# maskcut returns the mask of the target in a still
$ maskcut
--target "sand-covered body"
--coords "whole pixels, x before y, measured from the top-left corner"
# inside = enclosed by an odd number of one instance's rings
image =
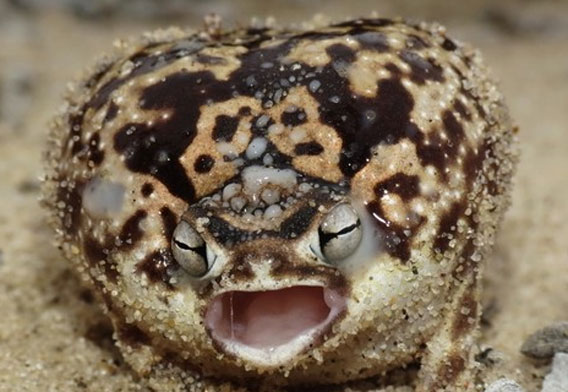
[[[137,372],[163,380],[162,388],[185,384],[202,389],[196,378],[284,385],[338,383],[383,373],[418,360],[422,363],[418,384],[419,390],[472,388],[471,358],[479,314],[479,279],[483,261],[505,207],[515,158],[513,128],[500,95],[476,52],[448,38],[440,27],[380,19],[347,22],[314,31],[282,32],[262,28],[215,34],[170,31],[151,34],[140,42],[123,45],[116,56],[107,59],[71,91],[65,111],[55,122],[47,155],[46,201],[64,251],[99,294],[110,314],[123,355]],[[273,351],[262,351],[264,338],[250,343],[256,327],[272,325],[241,321],[250,330],[231,340],[215,318],[215,304],[223,304],[225,292],[285,292],[287,308],[300,302],[297,318],[323,311],[307,333]],[[322,236],[321,223],[341,203],[350,203],[359,216],[363,235],[359,249],[339,263],[325,263],[310,246]],[[172,254],[172,237],[181,220],[189,223],[203,237],[215,259],[203,276],[190,277]],[[264,295],[253,317],[277,302]],[[324,301],[303,301],[316,295]]]

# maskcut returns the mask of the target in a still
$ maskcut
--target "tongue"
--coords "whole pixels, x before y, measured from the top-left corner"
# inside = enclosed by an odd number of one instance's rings
[[[236,291],[224,293],[214,298],[207,311],[205,321],[214,338],[230,342],[237,342],[251,347],[264,349],[280,346],[290,341],[296,337],[324,323],[335,305],[328,294],[324,296],[324,287],[296,286],[279,290],[256,292],[248,292]]]

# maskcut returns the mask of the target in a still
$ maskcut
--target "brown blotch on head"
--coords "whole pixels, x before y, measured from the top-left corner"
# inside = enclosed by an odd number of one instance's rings
[[[164,206],[160,210],[160,217],[161,215],[164,231],[164,233],[169,241],[173,237],[173,233],[178,223],[178,218],[174,212],[169,208]]]
[[[395,194],[400,196],[402,200],[407,201],[419,196],[419,183],[420,185],[419,177],[415,175],[409,175],[402,173],[397,173],[387,179],[375,185],[374,190],[375,193],[379,198],[387,194]]]
[[[226,64],[226,59],[218,56],[207,55],[200,53],[193,57],[198,63],[208,65],[221,65]]]
[[[434,242],[434,250],[438,250],[442,253],[446,252],[449,248],[449,243],[453,237],[453,233],[457,233],[457,227],[458,221],[464,214],[466,207],[466,203],[463,201],[454,202],[450,208],[451,209],[441,217],[439,226],[436,238]]]
[[[146,183],[142,185],[141,192],[142,196],[146,198],[150,196],[154,191],[154,186],[150,183]]]
[[[466,360],[457,352],[451,352],[448,356],[440,366],[437,373],[436,382],[432,390],[444,389],[446,387],[450,386],[465,369]]]
[[[111,249],[107,246],[108,239],[103,245],[90,236],[86,236],[83,241],[83,251],[87,261],[92,266],[97,266],[101,268],[104,275],[112,282],[117,282],[118,272],[116,268],[116,263],[110,256]]]
[[[244,117],[251,115],[252,112],[250,107],[248,106],[244,106],[240,108],[238,112],[238,115]]]
[[[233,281],[248,281],[252,280],[255,276],[252,267],[249,262],[250,254],[246,251],[236,251],[236,255],[232,263],[231,262],[232,267],[228,274]]]
[[[428,140],[426,140],[426,136],[422,133],[417,134],[415,138],[416,148],[417,155],[423,166],[431,165],[435,167],[443,179],[447,180],[448,173],[445,170],[449,164],[456,159],[459,149],[465,138],[465,133],[462,125],[450,110],[445,110],[442,116],[444,128],[444,132],[448,139],[441,138],[440,130],[435,129],[428,134]]]
[[[418,221],[411,227],[405,227],[397,224],[389,220],[386,215],[380,201],[375,200],[367,204],[367,209],[374,219],[373,222],[379,227],[383,243],[388,254],[400,260],[404,263],[408,261],[411,255],[410,246],[416,232],[426,221],[426,217],[422,216],[418,216]]]
[[[386,35],[380,32],[374,31],[365,31],[356,34],[354,38],[358,41],[362,49],[369,50],[382,53],[383,52],[387,52],[390,48]]]
[[[204,173],[208,173],[213,167],[215,163],[215,161],[211,156],[206,154],[201,154],[203,155],[198,156],[195,161],[194,164],[194,170],[198,173],[202,174]]]
[[[142,238],[144,233],[140,227],[141,221],[147,217],[147,211],[139,209],[124,224],[119,235],[120,247],[122,249],[130,249]]]
[[[468,121],[470,121],[472,118],[471,114],[459,99],[455,99],[453,107],[456,112],[459,113],[462,118]]]
[[[430,44],[426,42],[420,37],[416,35],[413,34],[409,36],[409,37],[406,41],[406,47],[409,49],[420,50],[425,49],[430,47]]]
[[[304,110],[300,108],[292,111],[284,111],[281,116],[281,121],[283,125],[293,127],[306,123],[308,119],[306,114]]]
[[[474,183],[483,167],[483,165],[486,159],[494,159],[495,157],[493,142],[488,138],[486,138],[476,152],[472,149],[468,150],[464,159],[463,168],[464,173],[465,173],[467,189],[468,193],[473,187]],[[490,134],[489,130],[484,129],[482,134]]]
[[[409,50],[402,50],[399,57],[403,61],[409,65],[411,69],[410,76],[411,80],[419,85],[423,85],[427,81],[444,82],[443,69],[442,67],[435,63],[434,59],[425,59],[416,52]]]
[[[311,141],[309,142],[296,144],[294,149],[294,153],[299,156],[302,155],[308,155],[313,156],[321,154],[324,150],[323,146],[319,143],[315,141]]]
[[[102,163],[104,159],[105,153],[100,147],[100,134],[97,132],[92,135],[89,139],[88,142],[87,159],[91,162],[96,166],[98,166]]]
[[[445,38],[441,46],[442,46],[442,48],[448,51],[453,51],[457,49],[457,45],[450,39],[449,38]]]
[[[477,250],[473,239],[468,239],[465,246],[460,253],[459,258],[460,262],[456,266],[452,272],[452,276],[458,281],[462,281],[468,278],[471,273],[474,272],[478,262],[472,260],[472,256],[474,255]],[[472,231],[477,231],[477,224],[471,226]]]
[[[239,118],[225,115],[220,115],[216,117],[212,137],[216,142],[220,141],[224,141],[229,142],[231,141],[237,129],[239,122]]]
[[[469,287],[462,297],[454,319],[452,325],[452,338],[455,339],[464,336],[476,326],[477,318],[478,304],[474,297],[473,291],[473,287]],[[475,320],[472,322],[469,320]]]
[[[111,101],[108,107],[105,117],[103,121],[105,123],[113,120],[117,116],[119,108],[115,103]]]
[[[422,216],[418,217],[418,222],[412,225],[402,226],[388,219],[382,206],[380,199],[387,194],[397,194],[403,201],[407,202],[419,195],[419,180],[418,176],[412,176],[402,173],[398,173],[375,185],[374,189],[377,199],[371,202],[367,205],[367,209],[374,218],[374,222],[380,229],[386,250],[390,255],[399,259],[405,263],[410,257],[410,243],[416,231],[427,219]],[[410,229],[410,235],[407,234]]]
[[[153,252],[150,254],[143,260],[137,264],[137,272],[145,274],[150,282],[155,283],[163,283],[168,289],[174,289],[169,280],[168,268],[175,266],[176,264],[169,249],[162,249]]]

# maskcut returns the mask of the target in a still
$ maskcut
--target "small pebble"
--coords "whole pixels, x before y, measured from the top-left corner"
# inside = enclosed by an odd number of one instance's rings
[[[484,392],[524,392],[524,389],[520,386],[514,381],[506,378],[502,378],[497,380],[490,385]]]
[[[552,365],[552,369],[550,373],[546,376],[543,383],[542,392],[568,392],[568,354],[559,352],[554,357]]]
[[[528,337],[521,348],[521,352],[526,356],[537,359],[545,359],[552,358],[557,353],[561,352],[568,353],[568,322],[558,322],[537,331]]]

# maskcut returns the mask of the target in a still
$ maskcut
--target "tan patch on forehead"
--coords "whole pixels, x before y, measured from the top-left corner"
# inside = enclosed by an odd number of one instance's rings
[[[278,124],[275,132],[269,129],[268,138],[282,152],[293,157],[292,166],[305,174],[333,182],[337,182],[343,177],[337,165],[342,146],[342,142],[333,128],[321,123],[319,119],[318,103],[309,93],[305,87],[297,87],[291,89],[286,99],[279,105],[269,112],[272,117]],[[306,122],[294,127],[290,127],[280,124],[280,119],[283,113],[290,110],[296,110],[296,108],[304,111],[306,116]],[[320,154],[312,156],[308,155],[296,156],[295,148],[297,144],[315,142],[322,146],[323,150]]]
[[[386,66],[391,63],[401,67],[401,62],[395,54],[391,53],[380,53],[366,50],[358,53],[357,58],[352,64],[347,67],[346,72],[352,91],[359,95],[374,98],[377,94],[377,87],[379,80],[389,78],[393,73],[388,70]]]
[[[241,118],[238,114],[240,107],[248,106],[254,111],[260,110],[259,102],[252,98],[246,97],[239,97],[228,101],[215,104],[209,106],[205,105],[201,107],[201,114],[197,124],[197,130],[195,138],[180,158],[180,162],[193,182],[197,199],[215,191],[224,183],[238,173],[238,168],[233,161],[224,162],[223,156],[232,154],[239,155],[245,151],[251,139],[251,116]],[[223,115],[238,118],[239,123],[231,141],[222,141],[216,142],[213,137],[213,132],[216,125],[216,120],[219,115]],[[210,157],[214,163],[209,171],[200,173],[195,170],[196,160],[203,155]]]
[[[371,160],[366,166],[355,175],[351,182],[352,193],[358,198],[364,201],[369,201],[375,198],[374,188],[376,184],[387,179],[397,173],[404,173],[410,175],[420,175],[423,170],[416,155],[416,149],[414,144],[408,140],[403,140],[399,143],[394,145],[380,145],[375,147]]]

